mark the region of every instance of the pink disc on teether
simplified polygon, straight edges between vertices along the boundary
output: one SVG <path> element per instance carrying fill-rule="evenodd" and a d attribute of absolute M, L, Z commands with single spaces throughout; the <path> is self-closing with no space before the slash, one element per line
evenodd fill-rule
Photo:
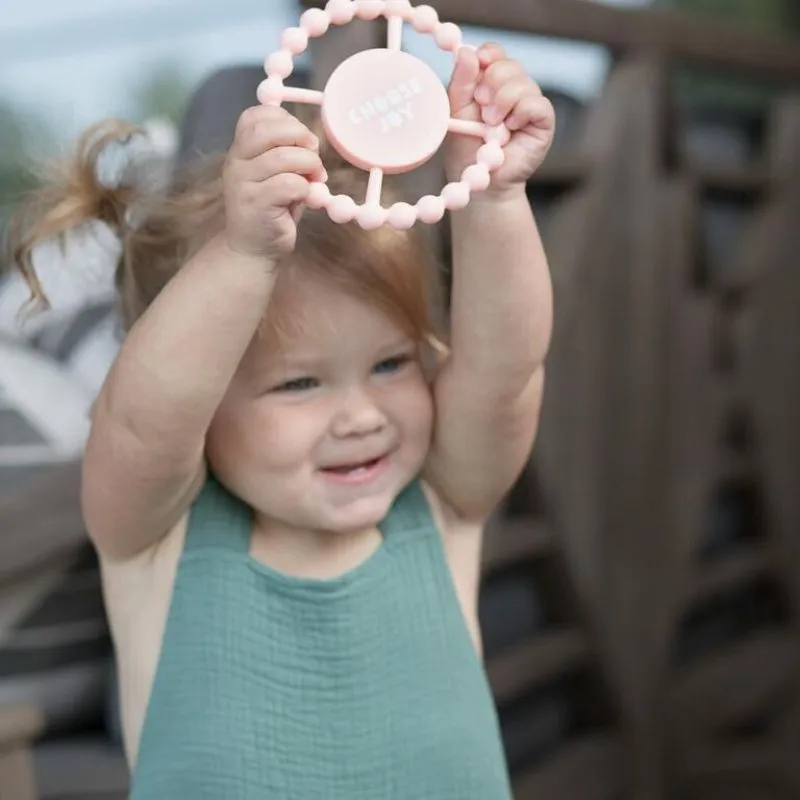
<path fill-rule="evenodd" d="M 378 167 L 390 174 L 409 171 L 428 161 L 440 147 L 447 133 L 450 115 L 447 93 L 440 79 L 426 63 L 404 52 L 381 49 L 373 49 L 358 53 L 345 60 L 332 74 L 325 89 L 322 107 L 322 119 L 329 139 L 343 157 L 355 165 L 365 169 Z"/>

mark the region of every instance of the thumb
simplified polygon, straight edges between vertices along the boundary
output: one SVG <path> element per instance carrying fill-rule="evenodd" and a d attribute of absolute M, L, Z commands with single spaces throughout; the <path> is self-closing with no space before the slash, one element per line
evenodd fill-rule
<path fill-rule="evenodd" d="M 471 106 L 474 102 L 474 96 L 481 74 L 481 68 L 477 53 L 470 47 L 462 47 L 459 51 L 448 90 L 448 94 L 450 101 L 451 113 L 457 114 Z"/>

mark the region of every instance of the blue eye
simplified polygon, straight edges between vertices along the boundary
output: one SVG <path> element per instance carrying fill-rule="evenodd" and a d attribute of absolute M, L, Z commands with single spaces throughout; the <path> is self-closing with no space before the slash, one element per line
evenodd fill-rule
<path fill-rule="evenodd" d="M 381 361 L 374 366 L 373 372 L 377 374 L 391 374 L 397 372 L 411 360 L 409 355 L 401 355 Z"/>
<path fill-rule="evenodd" d="M 288 381 L 276 387 L 273 391 L 278 392 L 301 392 L 310 390 L 316 388 L 319 384 L 316 378 L 309 377 L 302 377 Z"/>

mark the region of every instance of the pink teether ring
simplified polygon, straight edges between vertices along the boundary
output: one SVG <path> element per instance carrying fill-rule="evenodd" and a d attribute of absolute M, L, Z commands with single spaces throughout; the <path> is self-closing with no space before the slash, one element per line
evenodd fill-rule
<path fill-rule="evenodd" d="M 377 166 L 388 174 L 407 172 L 428 161 L 437 151 L 447 135 L 450 115 L 447 92 L 433 70 L 420 60 L 404 52 L 381 49 L 372 49 L 355 54 L 340 64 L 330 76 L 322 105 L 322 120 L 329 139 L 343 157 L 356 166 L 368 170 Z"/>
<path fill-rule="evenodd" d="M 447 90 L 431 68 L 419 59 L 401 50 L 403 23 L 408 22 L 419 32 L 432 35 L 438 46 L 456 56 L 462 44 L 462 31 L 454 24 L 440 22 L 436 10 L 428 5 L 412 6 L 409 0 L 330 0 L 324 9 L 309 9 L 302 14 L 298 27 L 285 29 L 280 38 L 281 49 L 268 56 L 264 64 L 267 77 L 257 89 L 259 103 L 278 106 L 287 101 L 320 105 L 322 122 L 331 143 L 348 162 L 371 173 L 365 202 L 359 205 L 352 197 L 332 194 L 324 183 L 311 183 L 307 204 L 310 208 L 325 209 L 333 221 L 340 223 L 355 221 L 367 230 L 387 224 L 399 229 L 408 229 L 418 220 L 432 225 L 441 220 L 446 210 L 465 208 L 473 192 L 488 189 L 492 172 L 504 162 L 503 147 L 512 136 L 504 124 L 494 125 L 451 118 Z M 383 15 L 388 21 L 388 47 L 363 51 L 350 57 L 334 70 L 323 92 L 285 86 L 284 82 L 293 72 L 293 58 L 305 51 L 310 38 L 323 36 L 332 25 L 345 25 L 354 19 L 373 20 Z M 477 137 L 483 141 L 474 164 L 466 168 L 460 180 L 444 187 L 441 194 L 424 196 L 414 205 L 399 202 L 386 209 L 380 203 L 383 175 L 408 172 L 427 162 L 438 150 L 448 133 Z"/>

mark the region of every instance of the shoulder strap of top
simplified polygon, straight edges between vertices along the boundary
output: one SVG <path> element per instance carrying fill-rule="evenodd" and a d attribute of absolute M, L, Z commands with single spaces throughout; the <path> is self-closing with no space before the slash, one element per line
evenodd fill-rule
<path fill-rule="evenodd" d="M 252 512 L 244 503 L 227 491 L 213 475 L 209 474 L 205 484 L 195 501 L 190 512 L 185 548 L 185 552 L 213 549 L 245 553 L 249 552 L 252 529 Z"/>
<path fill-rule="evenodd" d="M 419 534 L 436 533 L 436 526 L 426 497 L 419 479 L 415 479 L 412 483 L 407 486 L 396 499 L 386 517 L 381 524 L 380 528 L 387 540 L 391 540 L 397 534 L 402 534 L 404 539 L 412 532 Z"/>
<path fill-rule="evenodd" d="M 190 513 L 185 552 L 212 549 L 249 553 L 252 530 L 252 513 L 247 505 L 231 494 L 213 475 L 209 474 L 205 484 L 193 505 Z M 396 499 L 380 528 L 387 540 L 394 539 L 396 534 L 401 534 L 404 540 L 413 532 L 425 534 L 436 533 L 436 526 L 426 497 L 418 479 L 407 486 Z"/>

